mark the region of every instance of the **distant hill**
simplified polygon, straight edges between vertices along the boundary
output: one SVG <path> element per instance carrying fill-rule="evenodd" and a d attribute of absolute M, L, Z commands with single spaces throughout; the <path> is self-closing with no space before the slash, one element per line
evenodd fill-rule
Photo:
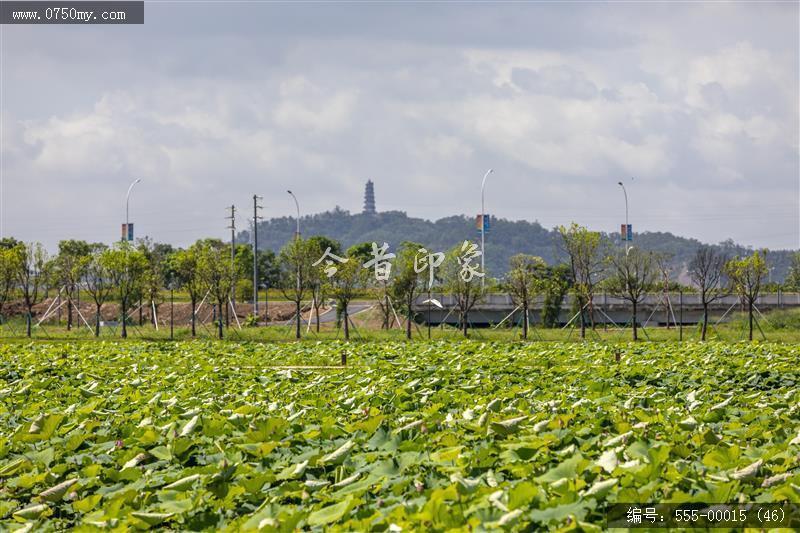
<path fill-rule="evenodd" d="M 433 221 L 410 217 L 406 213 L 398 211 L 379 212 L 373 215 L 353 214 L 338 207 L 332 211 L 301 217 L 301 231 L 304 236 L 323 235 L 340 241 L 345 248 L 361 242 L 388 243 L 392 252 L 404 241 L 418 242 L 436 251 L 446 251 L 466 239 L 479 240 L 480 234 L 473 218 L 461 215 L 448 217 Z M 537 222 L 515 221 L 492 218 L 490 231 L 486 235 L 486 266 L 491 276 L 501 276 L 506 272 L 509 259 L 513 254 L 524 253 L 539 256 L 550 264 L 565 261 L 565 254 L 560 250 L 558 234 L 554 229 L 548 230 Z M 671 253 L 676 277 L 685 270 L 685 266 L 701 244 L 698 240 L 676 236 L 667 232 L 644 232 L 634 236 L 636 246 L 646 249 Z M 295 218 L 282 217 L 261 221 L 258 228 L 258 248 L 277 251 L 294 236 Z M 772 281 L 781 282 L 787 274 L 792 250 L 769 251 L 768 261 L 773 268 Z M 724 248 L 729 255 L 746 254 L 752 250 L 729 241 L 714 246 Z M 246 229 L 237 235 L 237 242 L 251 243 L 250 232 Z M 619 233 L 603 234 L 613 243 L 618 242 Z M 681 275 L 681 281 L 688 281 Z"/>

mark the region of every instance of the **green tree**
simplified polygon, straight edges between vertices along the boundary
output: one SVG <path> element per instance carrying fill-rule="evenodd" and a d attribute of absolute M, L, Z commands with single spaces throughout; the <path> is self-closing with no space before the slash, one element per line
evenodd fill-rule
<path fill-rule="evenodd" d="M 509 294 L 516 305 L 523 308 L 523 338 L 527 340 L 529 325 L 529 313 L 531 304 L 534 297 L 544 289 L 546 275 L 546 264 L 540 257 L 522 254 L 518 254 L 511 257 L 508 272 L 502 285 L 505 291 Z"/>
<path fill-rule="evenodd" d="M 727 258 L 724 253 L 704 244 L 698 248 L 688 267 L 688 273 L 699 293 L 703 310 L 703 319 L 701 329 L 701 340 L 706 341 L 709 311 L 710 304 L 726 295 L 728 292 L 723 282 Z"/>
<path fill-rule="evenodd" d="M 736 293 L 746 302 L 748 310 L 749 340 L 753 340 L 754 311 L 755 302 L 759 295 L 764 278 L 768 272 L 768 266 L 765 259 L 766 251 L 756 251 L 752 255 L 740 258 L 733 258 L 726 263 L 725 271 Z"/>
<path fill-rule="evenodd" d="M 32 329 L 32 309 L 40 300 L 42 296 L 42 290 L 49 274 L 50 264 L 46 250 L 40 243 L 19 244 L 15 248 L 17 255 L 17 282 L 20 288 L 26 309 L 26 335 L 30 338 Z"/>
<path fill-rule="evenodd" d="M 223 311 L 228 303 L 234 284 L 234 268 L 230 260 L 230 250 L 225 244 L 212 242 L 203 244 L 198 259 L 198 272 L 207 289 L 217 303 L 217 322 L 218 338 L 223 339 Z"/>
<path fill-rule="evenodd" d="M 91 248 L 87 242 L 82 240 L 61 240 L 58 245 L 59 251 L 53 262 L 53 274 L 57 284 L 63 288 L 67 301 L 67 330 L 71 330 L 73 323 L 73 312 L 75 291 L 79 289 L 80 282 L 90 259 Z"/>
<path fill-rule="evenodd" d="M 372 242 L 362 242 L 352 246 L 348 248 L 347 253 L 348 257 L 352 257 L 358 259 L 362 264 L 365 262 L 370 260 L 372 256 L 371 252 L 372 250 Z"/>
<path fill-rule="evenodd" d="M 20 245 L 24 243 L 12 237 L 5 237 L 0 240 L 0 249 L 13 249 Z"/>
<path fill-rule="evenodd" d="M 103 251 L 99 261 L 107 272 L 112 284 L 115 288 L 117 296 L 120 302 L 121 332 L 121 338 L 127 338 L 127 332 L 128 308 L 133 296 L 140 293 L 141 289 L 148 266 L 147 259 L 141 251 L 137 250 L 126 241 L 116 242 L 113 247 Z"/>
<path fill-rule="evenodd" d="M 159 305 L 163 303 L 162 292 L 166 284 L 167 276 L 170 272 L 170 258 L 175 252 L 174 248 L 168 244 L 154 242 L 148 238 L 139 239 L 137 248 L 144 256 L 147 261 L 147 268 L 143 276 L 142 289 L 151 311 L 151 325 L 156 326 Z"/>
<path fill-rule="evenodd" d="M 348 308 L 349 304 L 365 287 L 368 280 L 369 270 L 362 267 L 363 257 L 363 249 L 360 244 L 347 249 L 346 261 L 337 267 L 337 272 L 328 279 L 331 295 L 336 302 L 337 310 L 341 315 L 344 331 L 345 341 L 350 339 L 350 320 Z"/>
<path fill-rule="evenodd" d="M 400 310 L 406 315 L 405 333 L 408 340 L 412 338 L 413 305 L 416 298 L 424 288 L 425 276 L 417 272 L 414 266 L 415 257 L 423 246 L 418 243 L 406 241 L 399 246 L 396 258 L 393 263 L 394 278 L 390 290 L 390 297 L 399 303 Z"/>
<path fill-rule="evenodd" d="M 237 299 L 241 301 L 248 301 L 252 299 L 253 291 L 253 263 L 252 246 L 245 244 L 237 244 L 235 248 L 235 259 L 237 283 L 236 294 Z M 279 271 L 276 254 L 271 250 L 258 250 L 258 287 L 277 288 L 279 281 Z"/>
<path fill-rule="evenodd" d="M 191 314 L 191 333 L 192 337 L 196 337 L 196 312 L 198 302 L 206 289 L 205 281 L 203 279 L 199 270 L 200 259 L 204 249 L 202 243 L 196 243 L 184 250 L 178 250 L 171 258 L 171 268 L 175 273 L 175 281 L 178 287 L 182 288 L 187 291 L 190 300 Z"/>
<path fill-rule="evenodd" d="M 378 295 L 377 302 L 382 320 L 381 329 L 389 329 L 392 321 L 393 307 L 390 301 L 390 291 L 392 283 L 393 271 L 392 260 L 396 254 L 390 251 L 388 243 L 384 243 L 380 246 L 374 242 L 363 242 L 350 248 L 348 252 L 351 256 L 356 258 L 365 268 L 369 269 L 370 274 L 365 276 L 363 288 L 365 292 Z"/>
<path fill-rule="evenodd" d="M 234 296 L 237 301 L 244 302 L 252 300 L 253 290 L 253 263 L 252 246 L 248 244 L 236 244 L 234 248 L 234 265 L 236 277 L 236 283 L 234 289 Z M 261 273 L 261 266 L 259 263 L 259 278 Z"/>
<path fill-rule="evenodd" d="M 475 259 L 477 264 L 468 259 L 470 242 L 465 240 L 462 245 L 454 247 L 447 253 L 441 271 L 444 290 L 454 298 L 458 312 L 459 324 L 465 337 L 468 336 L 469 314 L 476 303 L 483 298 L 488 291 L 487 283 L 482 283 L 480 272 L 476 273 L 469 270 L 474 267 L 480 269 L 479 258 Z"/>
<path fill-rule="evenodd" d="M 90 245 L 91 251 L 87 265 L 83 272 L 83 281 L 87 291 L 94 302 L 95 306 L 95 324 L 94 333 L 97 338 L 100 334 L 101 313 L 102 305 L 106 302 L 114 288 L 111 276 L 104 263 L 103 258 L 103 252 L 108 248 L 102 244 L 94 244 Z"/>
<path fill-rule="evenodd" d="M 554 327 L 558 325 L 561 308 L 564 298 L 572 286 L 571 270 L 569 265 L 563 264 L 548 266 L 543 288 L 544 295 L 541 319 L 543 327 Z"/>
<path fill-rule="evenodd" d="M 602 271 L 601 246 L 601 235 L 597 232 L 593 232 L 573 222 L 569 227 L 559 226 L 558 230 L 563 248 L 568 256 L 573 282 L 573 291 L 576 297 L 579 311 L 581 338 L 585 338 L 586 320 L 586 307 L 592 305 L 594 289 L 598 277 Z"/>
<path fill-rule="evenodd" d="M 788 291 L 800 291 L 800 252 L 794 252 L 791 257 L 789 270 L 784 283 L 784 289 Z"/>
<path fill-rule="evenodd" d="M 325 263 L 321 263 L 316 266 L 312 266 L 309 270 L 309 276 L 308 283 L 312 298 L 312 307 L 314 308 L 315 324 L 316 331 L 320 332 L 320 309 L 324 302 L 330 287 L 327 276 L 324 271 Z M 342 255 L 341 246 L 339 242 L 324 236 L 312 236 L 307 241 L 310 251 L 313 263 L 325 253 L 328 248 L 332 253 L 340 256 Z"/>
<path fill-rule="evenodd" d="M 395 271 L 393 267 L 393 259 L 396 258 L 396 254 L 390 251 L 388 243 L 384 243 L 380 246 L 375 243 L 371 243 L 369 254 L 363 264 L 370 269 L 371 274 L 368 276 L 366 288 L 376 287 L 378 295 L 377 301 L 378 307 L 381 314 L 381 329 L 391 330 L 393 321 L 394 307 L 391 301 L 391 290 L 394 278 Z"/>
<path fill-rule="evenodd" d="M 2 323 L 3 317 L 2 311 L 5 304 L 12 295 L 14 287 L 17 283 L 21 257 L 16 245 L 13 247 L 8 247 L 0 246 L 0 323 Z"/>
<path fill-rule="evenodd" d="M 280 252 L 278 262 L 280 266 L 279 286 L 282 293 L 286 299 L 292 301 L 295 305 L 295 335 L 297 339 L 301 339 L 301 322 L 302 318 L 301 311 L 302 302 L 308 290 L 309 281 L 312 265 L 316 260 L 314 248 L 309 245 L 307 240 L 296 238 L 288 242 Z"/>
<path fill-rule="evenodd" d="M 620 251 L 607 259 L 612 272 L 606 282 L 611 293 L 630 302 L 632 311 L 631 317 L 633 336 L 634 341 L 638 340 L 638 325 L 637 310 L 638 306 L 643 300 L 647 293 L 653 289 L 658 274 L 653 253 L 632 247 L 624 251 Z"/>

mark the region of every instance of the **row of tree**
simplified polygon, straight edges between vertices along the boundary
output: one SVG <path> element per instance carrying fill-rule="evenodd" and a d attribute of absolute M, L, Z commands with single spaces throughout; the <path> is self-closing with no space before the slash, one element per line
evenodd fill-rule
<path fill-rule="evenodd" d="M 590 231 L 573 223 L 570 227 L 559 227 L 563 246 L 569 258 L 574 293 L 579 307 L 577 315 L 580 321 L 581 336 L 585 337 L 587 318 L 591 319 L 594 294 L 598 286 L 630 303 L 633 339 L 638 340 L 638 324 L 637 309 L 648 293 L 670 289 L 669 257 L 663 254 L 626 246 L 622 249 L 610 250 L 609 243 L 603 241 L 599 233 Z M 706 340 L 710 304 L 726 295 L 737 294 L 747 306 L 749 323 L 749 339 L 753 339 L 754 306 L 768 272 L 765 251 L 757 251 L 748 256 L 728 258 L 721 250 L 708 246 L 700 246 L 688 264 L 688 273 L 700 298 L 703 309 L 703 320 L 701 328 L 701 339 Z M 789 276 L 800 274 L 800 254 L 792 268 L 798 272 Z M 509 275 L 514 276 L 514 268 Z M 520 293 L 519 289 L 510 291 Z"/>
<path fill-rule="evenodd" d="M 422 244 L 402 242 L 391 261 L 391 269 L 384 278 L 363 265 L 376 257 L 373 243 L 362 243 L 343 250 L 338 242 L 323 236 L 291 239 L 276 256 L 272 251 L 259 252 L 257 285 L 280 289 L 286 299 L 294 304 L 294 336 L 301 338 L 303 302 L 310 301 L 310 310 L 319 331 L 321 308 L 329 301 L 335 302 L 338 323 L 343 325 L 345 338 L 349 338 L 351 322 L 347 305 L 355 298 L 368 296 L 376 298 L 384 329 L 404 315 L 406 336 L 411 337 L 417 298 L 428 292 L 446 293 L 452 296 L 459 326 L 467 335 L 471 309 L 490 291 L 501 290 L 508 293 L 522 310 L 523 337 L 528 338 L 530 308 L 536 298 L 543 298 L 542 323 L 548 327 L 557 324 L 563 298 L 569 291 L 575 296 L 577 320 L 584 338 L 588 326 L 594 327 L 594 296 L 599 288 L 630 302 L 633 339 L 638 339 L 638 307 L 648 293 L 670 288 L 669 257 L 635 247 L 617 248 L 599 234 L 576 224 L 558 229 L 568 264 L 548 265 L 539 257 L 521 254 L 511 257 L 508 273 L 500 280 L 464 275 L 464 248 L 456 247 L 447 252 L 433 274 L 419 268 Z M 0 241 L 0 317 L 7 302 L 18 298 L 25 306 L 27 335 L 31 335 L 33 307 L 55 290 L 67 303 L 67 328 L 72 328 L 74 303 L 80 291 L 88 294 L 96 307 L 94 331 L 99 336 L 102 305 L 113 300 L 118 302 L 122 336 L 127 336 L 128 313 L 135 304 L 152 308 L 151 320 L 155 320 L 157 307 L 164 301 L 164 288 L 184 290 L 191 304 L 191 332 L 195 336 L 197 307 L 204 298 L 215 304 L 217 334 L 223 337 L 223 320 L 236 302 L 249 299 L 253 292 L 252 247 L 241 244 L 232 247 L 214 239 L 200 240 L 183 250 L 144 239 L 135 245 L 122 241 L 111 246 L 75 240 L 61 241 L 57 255 L 51 258 L 40 244 L 6 239 Z M 747 305 L 752 340 L 753 308 L 768 271 L 764 252 L 730 258 L 715 247 L 700 246 L 687 269 L 703 305 L 702 339 L 707 335 L 709 305 L 726 294 L 738 294 Z M 332 276 L 323 256 L 328 252 L 342 259 Z M 800 286 L 800 253 L 794 262 L 788 281 L 796 278 Z"/>

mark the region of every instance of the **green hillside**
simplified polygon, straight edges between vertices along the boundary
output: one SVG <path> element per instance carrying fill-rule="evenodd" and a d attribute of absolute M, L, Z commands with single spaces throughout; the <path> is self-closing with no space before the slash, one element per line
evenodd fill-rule
<path fill-rule="evenodd" d="M 346 247 L 361 242 L 387 242 L 393 251 L 404 241 L 419 242 L 437 251 L 445 251 L 466 239 L 479 240 L 480 234 L 476 229 L 474 219 L 461 215 L 452 216 L 433 221 L 410 217 L 406 213 L 398 211 L 380 212 L 374 215 L 354 214 L 338 208 L 331 211 L 301 217 L 301 231 L 304 236 L 324 235 L 339 241 Z M 491 230 L 486 236 L 486 265 L 491 275 L 500 276 L 506 271 L 509 259 L 513 254 L 524 253 L 539 256 L 550 264 L 562 261 L 565 257 L 559 246 L 558 234 L 555 230 L 545 228 L 537 222 L 513 221 L 500 218 L 491 220 Z M 643 248 L 672 254 L 676 276 L 702 243 L 695 239 L 679 237 L 667 232 L 646 232 L 635 235 L 635 245 Z M 296 223 L 293 217 L 282 217 L 262 221 L 258 228 L 259 248 L 277 251 L 293 237 Z M 772 281 L 782 281 L 789 268 L 791 251 L 770 251 L 767 258 L 773 268 Z M 748 253 L 748 249 L 729 241 L 716 245 L 726 249 L 729 255 Z M 246 230 L 238 234 L 237 241 L 244 243 L 250 242 L 250 232 Z M 618 233 L 606 234 L 609 246 L 614 246 L 618 238 Z"/>

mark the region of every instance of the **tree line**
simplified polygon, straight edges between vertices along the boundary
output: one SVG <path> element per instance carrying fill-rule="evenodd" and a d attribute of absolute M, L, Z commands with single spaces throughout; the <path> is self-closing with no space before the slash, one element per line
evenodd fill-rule
<path fill-rule="evenodd" d="M 422 244 L 408 241 L 399 244 L 386 279 L 377 279 L 373 271 L 362 266 L 375 256 L 373 243 L 366 242 L 343 249 L 339 242 L 324 236 L 290 239 L 277 254 L 269 250 L 258 253 L 258 287 L 277 288 L 294 307 L 294 337 L 301 338 L 303 303 L 309 300 L 308 311 L 319 332 L 321 308 L 331 301 L 347 339 L 352 325 L 347 305 L 356 298 L 374 298 L 385 330 L 395 323 L 404 327 L 407 338 L 411 339 L 417 299 L 434 291 L 452 296 L 459 327 L 467 336 L 470 312 L 489 292 L 506 291 L 522 311 L 522 337 L 528 338 L 530 308 L 537 297 L 543 300 L 541 323 L 545 326 L 556 326 L 564 296 L 573 293 L 581 338 L 594 323 L 594 297 L 599 289 L 630 302 L 633 339 L 638 339 L 638 309 L 647 294 L 676 288 L 669 274 L 669 256 L 635 247 L 617 247 L 601 234 L 574 224 L 558 228 L 561 249 L 568 262 L 550 265 L 538 256 L 519 254 L 511 256 L 506 274 L 499 278 L 463 277 L 462 247 L 457 246 L 448 251 L 432 276 L 417 269 Z M 216 306 L 214 325 L 220 338 L 224 335 L 225 318 L 235 301 L 250 301 L 253 293 L 253 249 L 247 244 L 228 245 L 217 239 L 202 239 L 183 249 L 141 238 L 135 245 L 124 240 L 110 246 L 77 240 L 60 241 L 57 254 L 51 257 L 40 243 L 25 243 L 9 238 L 0 240 L 0 318 L 8 301 L 21 301 L 25 310 L 26 334 L 31 335 L 34 307 L 54 291 L 66 300 L 68 330 L 73 326 L 73 310 L 78 291 L 88 294 L 95 307 L 94 334 L 99 337 L 103 304 L 118 301 L 122 337 L 126 337 L 130 310 L 137 303 L 153 308 L 152 321 L 167 289 L 181 290 L 187 293 L 191 310 L 191 335 L 196 336 L 197 306 L 206 298 Z M 730 258 L 719 247 L 699 246 L 688 265 L 688 273 L 704 309 L 700 338 L 707 338 L 709 304 L 728 294 L 737 294 L 747 306 L 750 340 L 753 336 L 754 306 L 769 271 L 764 250 Z M 800 253 L 795 255 L 784 288 L 800 291 Z M 327 251 L 345 259 L 330 277 L 321 258 Z M 250 317 L 246 321 L 257 325 L 259 317 Z"/>

